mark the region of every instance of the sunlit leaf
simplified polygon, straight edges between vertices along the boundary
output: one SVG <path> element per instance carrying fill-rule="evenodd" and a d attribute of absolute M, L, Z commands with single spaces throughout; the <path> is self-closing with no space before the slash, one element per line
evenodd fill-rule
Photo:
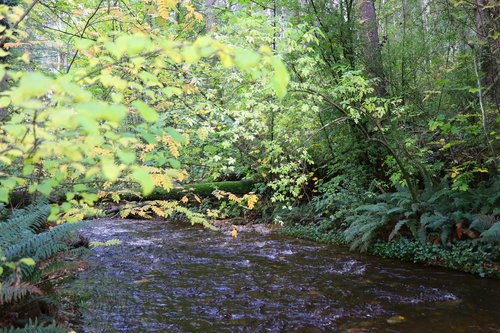
<path fill-rule="evenodd" d="M 143 194 L 146 195 L 150 194 L 154 189 L 155 187 L 154 182 L 150 174 L 145 170 L 141 168 L 137 168 L 133 171 L 132 176 L 132 178 L 138 182 L 141 185 Z"/>
<path fill-rule="evenodd" d="M 274 71 L 272 79 L 271 78 L 272 85 L 278 97 L 282 98 L 286 95 L 288 82 L 289 84 L 290 77 L 286 68 L 283 62 L 278 58 L 274 57 L 272 61 Z"/>
<path fill-rule="evenodd" d="M 144 102 L 137 100 L 132 103 L 132 107 L 133 105 L 139 112 L 139 113 L 144 120 L 148 122 L 154 122 L 158 121 L 159 117 L 156 111 Z"/>
<path fill-rule="evenodd" d="M 36 264 L 36 262 L 31 258 L 23 258 L 18 261 L 20 264 L 24 264 L 28 266 L 35 266 Z"/>
<path fill-rule="evenodd" d="M 167 127 L 166 130 L 171 137 L 177 142 L 181 144 L 186 144 L 186 138 L 175 129 L 171 127 Z"/>
<path fill-rule="evenodd" d="M 119 177 L 120 173 L 120 169 L 116 166 L 112 160 L 108 159 L 104 159 L 102 162 L 102 170 L 104 175 L 108 180 L 113 181 L 114 181 Z"/>
<path fill-rule="evenodd" d="M 251 50 L 237 49 L 235 53 L 235 61 L 238 66 L 242 69 L 248 69 L 258 64 L 261 59 L 261 58 L 260 54 L 256 52 Z"/>

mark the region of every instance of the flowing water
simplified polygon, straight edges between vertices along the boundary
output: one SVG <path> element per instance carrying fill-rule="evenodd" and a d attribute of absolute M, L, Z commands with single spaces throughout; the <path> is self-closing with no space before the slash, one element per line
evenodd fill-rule
<path fill-rule="evenodd" d="M 119 220 L 100 220 L 84 231 L 91 241 L 104 241 L 114 238 L 122 240 L 122 245 L 96 248 L 90 256 L 88 270 L 79 274 L 69 287 L 81 295 L 92 295 L 82 308 L 81 332 L 500 332 L 500 282 L 451 271 L 404 264 L 356 254 L 340 248 L 274 235 L 242 233 L 236 239 L 224 234 L 186 225 L 155 221 Z"/>

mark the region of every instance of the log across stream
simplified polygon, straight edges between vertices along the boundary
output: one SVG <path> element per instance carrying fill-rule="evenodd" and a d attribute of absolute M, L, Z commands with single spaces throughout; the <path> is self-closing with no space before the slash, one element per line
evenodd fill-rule
<path fill-rule="evenodd" d="M 120 220 L 98 220 L 83 232 L 93 241 L 104 241 L 115 238 L 122 241 L 121 245 L 96 248 L 89 257 L 89 268 L 66 286 L 75 293 L 89 296 L 82 306 L 81 327 L 76 331 L 89 332 L 500 332 L 500 282 L 452 271 L 402 264 L 350 252 L 340 248 L 274 235 L 240 233 L 238 238 L 188 225 L 156 221 Z"/>

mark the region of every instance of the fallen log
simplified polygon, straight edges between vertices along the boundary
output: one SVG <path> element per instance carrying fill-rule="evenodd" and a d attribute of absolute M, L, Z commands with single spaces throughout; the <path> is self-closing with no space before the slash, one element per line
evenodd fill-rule
<path fill-rule="evenodd" d="M 156 189 L 150 194 L 144 197 L 143 199 L 150 200 L 178 200 L 188 194 L 195 194 L 201 197 L 207 197 L 211 195 L 214 190 L 219 190 L 232 193 L 238 195 L 246 194 L 252 191 L 256 182 L 244 180 L 242 181 L 231 181 L 213 182 L 190 184 L 176 187 L 170 190 Z M 137 200 L 137 196 L 130 194 L 123 194 L 121 197 L 126 200 Z"/>

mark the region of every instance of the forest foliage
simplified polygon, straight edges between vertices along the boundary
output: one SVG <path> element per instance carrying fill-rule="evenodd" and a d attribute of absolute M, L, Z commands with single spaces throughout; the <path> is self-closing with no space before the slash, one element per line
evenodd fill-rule
<path fill-rule="evenodd" d="M 411 260 L 404 247 L 415 249 L 415 244 L 449 250 L 463 241 L 484 255 L 470 259 L 489 273 L 498 271 L 500 233 L 498 168 L 500 72 L 500 6 L 492 0 L 462 1 L 324 0 L 241 0 L 237 1 L 117 0 L 11 0 L 0 3 L 0 202 L 5 203 L 0 229 L 10 231 L 0 234 L 0 280 L 3 284 L 0 304 L 39 294 L 41 280 L 29 282 L 34 273 L 39 280 L 46 263 L 68 249 L 65 230 L 87 216 L 103 213 L 95 205 L 99 202 L 120 202 L 133 196 L 143 203 L 129 203 L 119 209 L 121 216 L 164 217 L 181 214 L 196 222 L 248 214 L 255 208 L 262 219 L 293 228 L 298 236 L 302 230 L 335 234 L 352 248 Z M 242 180 L 254 187 L 248 193 L 233 193 L 216 187 L 190 184 Z M 44 253 L 36 253 L 33 243 L 51 238 L 52 242 Z M 171 191 L 176 198 L 153 198 L 157 194 Z M 210 188 L 200 198 L 195 188 Z M 31 201 L 35 205 L 15 211 Z"/>

